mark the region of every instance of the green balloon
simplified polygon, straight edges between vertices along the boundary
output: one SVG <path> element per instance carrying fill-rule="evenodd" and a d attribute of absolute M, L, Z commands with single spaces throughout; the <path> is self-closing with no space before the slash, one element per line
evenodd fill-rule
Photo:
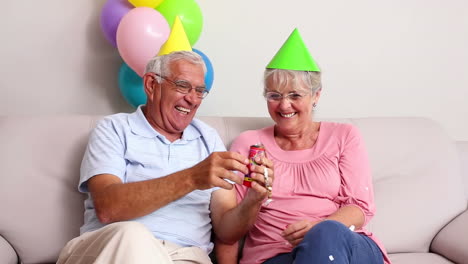
<path fill-rule="evenodd" d="M 194 0 L 164 0 L 160 5 L 154 8 L 164 16 L 171 28 L 177 15 L 180 19 L 184 27 L 185 32 L 192 47 L 194 46 L 200 35 L 202 30 L 203 23 L 203 19 L 200 7 Z"/>

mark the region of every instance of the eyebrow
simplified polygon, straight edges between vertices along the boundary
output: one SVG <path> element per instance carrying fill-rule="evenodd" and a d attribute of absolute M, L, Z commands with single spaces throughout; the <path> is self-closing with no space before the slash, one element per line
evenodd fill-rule
<path fill-rule="evenodd" d="M 286 92 L 286 94 L 299 93 L 304 93 L 301 91 L 294 90 L 292 91 Z M 284 94 L 276 90 L 271 91 L 270 89 L 270 91 L 266 91 L 266 93 L 272 92 L 280 94 Z"/>
<path fill-rule="evenodd" d="M 187 81 L 188 80 L 179 79 L 175 79 L 174 81 L 175 83 L 180 82 L 188 83 L 191 87 L 193 87 L 191 82 Z M 201 86 L 196 86 L 193 88 L 205 88 L 206 90 L 206 84 L 205 84 Z"/>

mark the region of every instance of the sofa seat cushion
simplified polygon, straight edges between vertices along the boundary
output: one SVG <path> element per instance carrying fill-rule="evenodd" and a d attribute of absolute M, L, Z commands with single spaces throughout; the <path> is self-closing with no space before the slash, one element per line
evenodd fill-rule
<path fill-rule="evenodd" d="M 392 262 L 392 264 L 412 264 L 416 263 L 433 264 L 452 264 L 454 263 L 436 254 L 432 253 L 395 253 L 389 255 L 390 259 Z"/>

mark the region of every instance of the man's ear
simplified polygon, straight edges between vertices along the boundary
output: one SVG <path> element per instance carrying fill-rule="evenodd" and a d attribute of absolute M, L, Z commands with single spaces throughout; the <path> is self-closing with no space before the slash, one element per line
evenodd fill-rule
<path fill-rule="evenodd" d="M 153 97 L 151 96 L 153 95 L 155 86 L 154 87 L 154 82 L 157 82 L 157 79 L 154 73 L 146 73 L 143 77 L 143 83 L 145 94 L 146 94 L 148 99 Z"/>

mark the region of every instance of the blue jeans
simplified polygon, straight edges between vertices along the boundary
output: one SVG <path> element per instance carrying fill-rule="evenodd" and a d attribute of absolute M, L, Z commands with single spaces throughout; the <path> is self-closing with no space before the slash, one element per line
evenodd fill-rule
<path fill-rule="evenodd" d="M 328 220 L 320 223 L 307 232 L 302 242 L 294 248 L 292 252 L 280 254 L 265 261 L 264 264 L 316 264 L 321 264 L 325 263 L 338 264 L 346 263 L 359 264 L 363 263 L 370 264 L 383 264 L 383 256 L 381 250 L 373 240 L 364 235 L 352 231 L 344 225 L 336 221 Z"/>

